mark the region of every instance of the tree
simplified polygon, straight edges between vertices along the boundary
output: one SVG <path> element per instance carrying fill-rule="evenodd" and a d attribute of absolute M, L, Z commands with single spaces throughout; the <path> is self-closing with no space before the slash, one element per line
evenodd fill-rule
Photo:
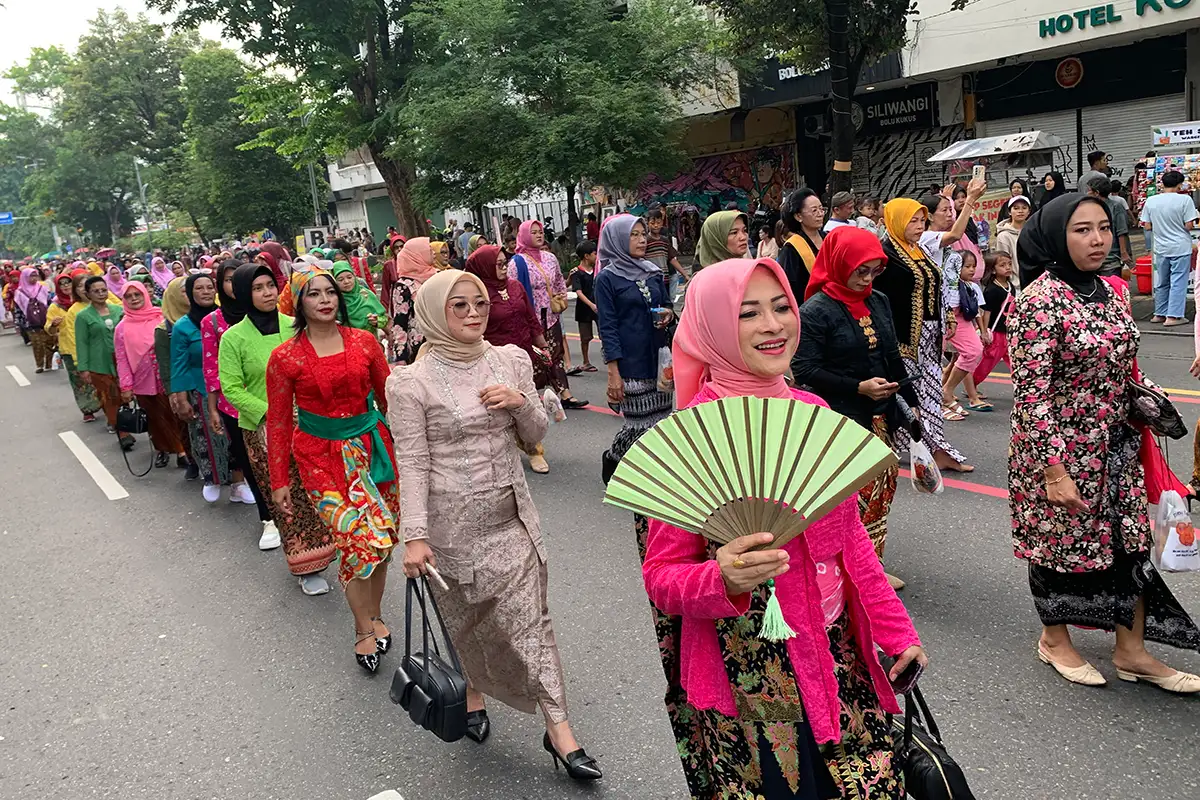
<path fill-rule="evenodd" d="M 166 13 L 178 10 L 178 23 L 189 27 L 207 21 L 222 23 L 226 37 L 238 40 L 247 54 L 296 77 L 292 80 L 270 79 L 261 81 L 242 97 L 260 107 L 251 120 L 278 114 L 281 107 L 293 100 L 285 124 L 266 129 L 259 140 L 274 146 L 284 155 L 300 155 L 311 164 L 326 153 L 338 154 L 365 144 L 384 182 L 400 227 L 408 236 L 428 232 L 424 216 L 415 209 L 412 193 L 417 174 L 401 145 L 408 137 L 394 112 L 408 100 L 408 75 L 415 46 L 406 18 L 413 0 L 295 0 L 284 4 L 268 0 L 150 0 L 150 6 Z M 319 125 L 302 124 L 306 115 Z"/>
<path fill-rule="evenodd" d="M 902 47 L 906 40 L 907 16 L 916 13 L 916 0 L 701 0 L 719 11 L 727 23 L 732 34 L 731 45 L 739 54 L 774 52 L 783 60 L 812 72 L 829 68 L 832 86 L 832 128 L 833 172 L 830 180 L 832 191 L 851 190 L 851 166 L 855 135 L 851 114 L 851 103 L 863 67 Z"/>
<path fill-rule="evenodd" d="M 240 86 L 246 81 L 249 70 L 235 52 L 211 42 L 182 61 L 186 145 L 171 162 L 181 175 L 164 174 L 159 183 L 172 187 L 173 205 L 188 212 L 199 231 L 202 217 L 212 229 L 238 235 L 268 227 L 283 239 L 311 217 L 309 181 L 289 161 L 272 149 L 248 146 L 267 126 L 248 122 L 246 108 L 236 101 Z"/>
<path fill-rule="evenodd" d="M 497 198 L 519 196 L 537 187 L 556 188 L 566 193 L 572 236 L 576 228 L 575 189 L 581 179 L 606 185 L 633 186 L 649 172 L 673 172 L 687 162 L 682 143 L 684 128 L 678 97 L 698 80 L 712 78 L 716 70 L 710 46 L 717 29 L 707 15 L 685 0 L 642 0 L 618 16 L 608 0 L 423 0 L 409 19 L 418 40 L 427 43 L 410 76 L 411 93 L 399 116 L 414 136 L 404 144 L 422 170 L 421 194 L 442 204 L 472 207 Z"/>

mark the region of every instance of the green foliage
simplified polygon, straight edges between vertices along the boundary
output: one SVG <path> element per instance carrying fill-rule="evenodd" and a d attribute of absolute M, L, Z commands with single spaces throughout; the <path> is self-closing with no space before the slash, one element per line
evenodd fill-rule
<path fill-rule="evenodd" d="M 13 66 L 4 76 L 13 82 L 15 91 L 21 94 L 35 97 L 42 100 L 54 102 L 58 100 L 63 89 L 68 81 L 68 71 L 73 62 L 72 57 L 63 49 L 54 46 L 47 48 L 33 47 L 27 64 Z"/>
<path fill-rule="evenodd" d="M 178 231 L 153 231 L 119 239 L 115 247 L 122 252 L 142 253 L 156 249 L 171 250 L 179 250 L 193 243 L 193 238 L 190 234 Z"/>
<path fill-rule="evenodd" d="M 683 0 L 646 0 L 632 5 L 628 15 L 614 16 L 607 0 L 423 0 L 410 19 L 424 54 L 410 76 L 411 97 L 396 115 L 400 127 L 414 134 L 402 144 L 422 169 L 421 195 L 440 204 L 473 206 L 499 198 L 518 196 L 536 187 L 567 187 L 582 180 L 631 187 L 649 172 L 670 173 L 687 162 L 682 146 L 683 127 L 678 100 L 680 90 L 713 78 L 717 66 L 711 50 L 718 28 L 702 13 Z"/>

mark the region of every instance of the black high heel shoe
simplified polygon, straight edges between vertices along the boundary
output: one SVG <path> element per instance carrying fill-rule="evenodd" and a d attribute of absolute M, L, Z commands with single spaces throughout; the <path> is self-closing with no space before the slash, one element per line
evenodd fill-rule
<path fill-rule="evenodd" d="M 377 645 L 377 653 L 380 655 L 386 654 L 390 649 L 392 645 L 392 635 L 390 631 L 387 636 L 380 636 L 376 635 Z M 381 624 L 385 624 L 382 617 L 376 617 L 371 620 Z"/>
<path fill-rule="evenodd" d="M 466 719 L 466 737 L 476 742 L 481 744 L 487 739 L 490 734 L 490 722 L 485 708 L 480 710 L 468 712 Z"/>
<path fill-rule="evenodd" d="M 560 763 L 566 768 L 567 775 L 575 781 L 588 781 L 601 779 L 602 773 L 595 759 L 587 755 L 583 748 L 578 749 L 568 754 L 564 757 L 559 755 L 553 744 L 547 732 L 543 739 L 543 746 L 546 751 L 551 754 L 557 771 Z"/>
<path fill-rule="evenodd" d="M 379 657 L 378 653 L 362 654 L 355 651 L 355 658 L 360 667 L 373 675 L 377 670 L 379 665 Z M 374 629 L 364 633 L 356 629 L 357 638 L 355 644 L 361 643 L 369 637 L 374 637 Z"/>

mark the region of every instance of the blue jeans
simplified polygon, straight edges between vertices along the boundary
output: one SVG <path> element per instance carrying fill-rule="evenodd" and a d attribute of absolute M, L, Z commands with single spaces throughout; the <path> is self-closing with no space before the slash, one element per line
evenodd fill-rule
<path fill-rule="evenodd" d="M 1154 256 L 1156 279 L 1154 293 L 1155 315 L 1171 318 L 1184 318 L 1186 310 L 1186 298 L 1189 280 L 1191 256 Z"/>

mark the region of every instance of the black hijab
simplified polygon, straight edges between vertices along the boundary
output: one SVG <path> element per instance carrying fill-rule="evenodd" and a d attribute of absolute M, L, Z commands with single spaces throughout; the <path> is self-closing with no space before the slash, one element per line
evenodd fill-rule
<path fill-rule="evenodd" d="M 1039 208 L 1043 208 L 1050 202 L 1066 193 L 1065 180 L 1061 172 L 1052 171 L 1047 174 L 1054 180 L 1055 188 L 1046 191 L 1043 195 Z"/>
<path fill-rule="evenodd" d="M 216 288 L 221 308 L 223 318 L 230 327 L 243 320 L 246 311 L 233 295 L 226 293 L 224 289 L 224 279 L 227 272 L 241 267 L 244 262 L 232 258 L 222 261 L 215 273 Z"/>
<path fill-rule="evenodd" d="M 191 320 L 198 330 L 204 317 L 214 310 L 215 304 L 211 303 L 207 306 L 200 306 L 197 302 L 194 295 L 194 286 L 197 281 L 202 278 L 214 281 L 214 277 L 210 274 L 202 273 L 196 273 L 188 276 L 185 282 L 185 292 L 189 301 L 189 310 L 187 315 Z"/>
<path fill-rule="evenodd" d="M 1070 258 L 1067 242 L 1067 229 L 1070 218 L 1081 204 L 1090 202 L 1100 206 L 1111 223 L 1111 213 L 1108 204 L 1100 198 L 1072 193 L 1058 198 L 1045 205 L 1025 223 L 1018 240 L 1018 259 L 1020 267 L 1022 287 L 1027 287 L 1044 272 L 1048 272 L 1068 284 L 1083 303 L 1102 302 L 1108 295 L 1099 270 L 1087 271 L 1079 269 Z"/>
<path fill-rule="evenodd" d="M 252 285 L 257 278 L 263 275 L 270 276 L 274 282 L 273 270 L 267 265 L 260 263 L 247 263 L 238 267 L 234 275 L 234 294 L 245 315 L 262 335 L 279 334 L 279 313 L 277 308 L 264 312 L 255 307 L 252 297 Z"/>

